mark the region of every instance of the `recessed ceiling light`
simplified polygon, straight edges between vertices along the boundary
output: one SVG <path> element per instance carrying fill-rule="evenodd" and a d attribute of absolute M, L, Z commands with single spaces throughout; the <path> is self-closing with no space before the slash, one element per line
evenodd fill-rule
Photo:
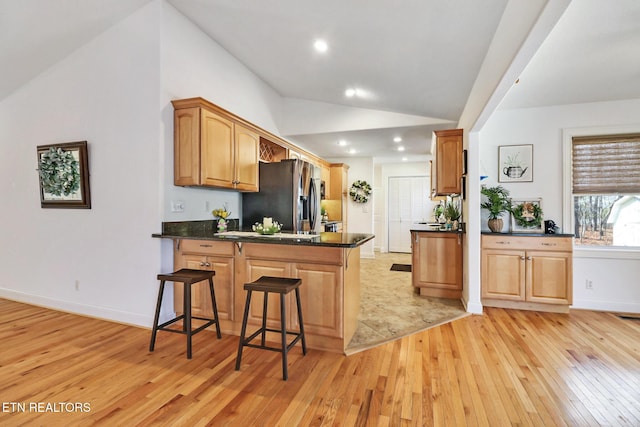
<path fill-rule="evenodd" d="M 400 137 L 394 137 L 393 141 L 397 143 L 402 141 L 402 138 Z"/>
<path fill-rule="evenodd" d="M 351 154 L 355 154 L 356 152 L 356 150 L 352 148 L 353 149 L 348 150 L 348 153 Z"/>
<path fill-rule="evenodd" d="M 344 146 L 347 145 L 347 141 L 345 140 L 340 140 L 336 143 L 340 146 Z"/>
<path fill-rule="evenodd" d="M 345 95 L 350 98 L 353 97 L 363 98 L 364 99 L 371 98 L 370 94 L 366 91 L 362 89 L 358 88 L 349 88 L 345 91 Z"/>
<path fill-rule="evenodd" d="M 405 147 L 404 146 L 400 146 L 396 149 L 398 149 L 398 151 L 404 151 L 405 149 Z"/>
<path fill-rule="evenodd" d="M 402 157 L 402 161 L 406 161 L 409 159 L 406 157 Z"/>
<path fill-rule="evenodd" d="M 321 39 L 316 39 L 313 45 L 316 51 L 319 52 L 323 53 L 327 51 L 328 49 L 328 45 L 326 41 Z"/>

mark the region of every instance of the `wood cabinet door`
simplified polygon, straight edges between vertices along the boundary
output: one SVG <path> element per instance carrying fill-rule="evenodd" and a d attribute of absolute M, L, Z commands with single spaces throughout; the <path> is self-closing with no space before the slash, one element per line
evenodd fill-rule
<path fill-rule="evenodd" d="M 572 258 L 571 254 L 564 252 L 527 251 L 526 255 L 527 271 L 527 288 L 526 297 L 527 301 L 543 303 L 568 305 L 572 303 Z"/>
<path fill-rule="evenodd" d="M 462 254 L 461 235 L 457 234 L 429 232 L 427 233 L 413 233 L 413 260 L 412 264 L 416 271 L 412 270 L 414 285 L 441 289 L 462 290 Z"/>
<path fill-rule="evenodd" d="M 253 192 L 258 192 L 258 179 L 259 149 L 260 139 L 258 134 L 242 126 L 236 124 L 234 129 L 235 135 L 235 188 L 242 191 Z"/>
<path fill-rule="evenodd" d="M 216 303 L 220 319 L 234 320 L 234 291 L 233 287 L 234 259 L 231 257 L 215 257 L 196 254 L 183 254 L 180 259 L 178 268 L 185 268 L 213 271 L 217 272 L 213 279 L 216 299 Z M 192 315 L 202 316 L 212 318 L 213 313 L 209 289 L 208 280 L 191 285 L 191 300 Z M 183 313 L 183 285 L 177 282 L 174 286 L 174 308 L 177 313 Z"/>
<path fill-rule="evenodd" d="M 481 259 L 481 277 L 482 297 L 520 301 L 525 301 L 525 268 L 525 251 L 507 250 L 483 249 Z"/>
<path fill-rule="evenodd" d="M 234 126 L 233 122 L 225 118 L 201 108 L 201 164 L 200 168 L 201 180 L 201 185 L 218 187 L 233 188 L 234 174 Z"/>
<path fill-rule="evenodd" d="M 331 181 L 331 175 L 330 168 L 326 166 L 321 166 L 321 178 L 323 182 L 324 180 L 325 186 L 325 199 L 330 199 Z"/>
<path fill-rule="evenodd" d="M 291 267 L 289 262 L 254 259 L 247 259 L 245 264 L 246 272 L 246 279 L 248 282 L 256 280 L 262 276 L 287 277 L 291 277 Z M 280 303 L 278 294 L 269 294 L 267 312 L 267 326 L 276 329 L 280 329 Z M 248 319 L 248 323 L 260 325 L 262 321 L 263 303 L 264 300 L 262 292 L 252 292 L 252 297 Z M 286 316 L 288 320 L 291 315 L 291 295 L 286 295 L 287 301 L 286 300 L 287 309 Z M 245 301 L 246 295 L 246 290 L 241 298 Z M 244 301 L 242 305 L 244 311 Z"/>
<path fill-rule="evenodd" d="M 214 257 L 208 256 L 207 261 L 211 267 L 207 268 L 215 271 L 214 282 L 214 286 L 217 308 L 220 319 L 235 320 L 234 301 L 235 301 L 234 282 L 234 258 L 230 257 Z M 209 297 L 208 292 L 205 296 Z"/>
<path fill-rule="evenodd" d="M 208 282 L 202 282 L 191 285 L 191 308 L 193 316 L 201 316 L 212 317 L 212 307 L 210 301 Z M 204 270 L 211 270 L 206 267 L 207 261 L 207 257 L 202 255 L 181 255 L 178 261 L 179 265 L 176 266 L 176 270 L 180 268 L 184 268 Z M 177 313 L 184 313 L 183 296 L 183 283 L 174 283 L 174 308 Z"/>
<path fill-rule="evenodd" d="M 436 191 L 437 195 L 461 194 L 462 160 L 463 141 L 462 140 L 463 135 L 462 130 L 454 130 L 448 131 L 436 132 L 437 141 L 436 142 Z"/>
<path fill-rule="evenodd" d="M 193 108 L 178 109 L 174 111 L 174 185 L 179 186 L 200 185 L 200 108 L 195 107 Z"/>
<path fill-rule="evenodd" d="M 344 337 L 342 313 L 343 298 L 342 281 L 342 266 L 332 265 L 305 263 L 295 263 L 292 272 L 293 277 L 303 279 L 300 288 L 300 295 L 305 333 L 336 337 L 340 338 Z M 297 313 L 295 309 L 295 296 L 292 292 L 291 296 L 290 325 L 295 330 L 299 330 L 299 323 Z"/>

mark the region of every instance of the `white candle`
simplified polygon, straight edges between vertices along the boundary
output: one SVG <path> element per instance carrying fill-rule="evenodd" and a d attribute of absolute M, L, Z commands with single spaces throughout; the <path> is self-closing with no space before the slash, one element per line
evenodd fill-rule
<path fill-rule="evenodd" d="M 270 217 L 264 217 L 263 220 L 263 228 L 271 228 L 273 224 L 272 218 Z"/>

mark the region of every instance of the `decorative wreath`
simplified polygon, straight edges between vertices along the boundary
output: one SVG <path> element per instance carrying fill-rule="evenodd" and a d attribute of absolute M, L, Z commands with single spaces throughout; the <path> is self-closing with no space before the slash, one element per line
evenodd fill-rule
<path fill-rule="evenodd" d="M 511 212 L 517 225 L 526 228 L 536 228 L 541 227 L 543 211 L 539 205 L 531 202 L 525 202 L 511 208 Z"/>
<path fill-rule="evenodd" d="M 71 151 L 66 151 L 61 148 L 57 148 L 51 147 L 49 150 L 41 155 L 38 166 L 38 170 L 44 192 L 57 196 L 67 196 L 77 191 L 80 187 L 80 176 L 79 161 L 76 159 Z"/>
<path fill-rule="evenodd" d="M 352 185 L 350 189 L 349 194 L 352 200 L 357 203 L 367 203 L 372 192 L 372 188 L 366 181 L 356 180 Z"/>

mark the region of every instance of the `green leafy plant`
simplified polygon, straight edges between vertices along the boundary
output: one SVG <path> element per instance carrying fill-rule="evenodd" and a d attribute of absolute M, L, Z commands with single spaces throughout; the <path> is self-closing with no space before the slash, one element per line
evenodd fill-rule
<path fill-rule="evenodd" d="M 543 212 L 539 204 L 531 202 L 525 202 L 512 207 L 510 210 L 513 215 L 515 222 L 520 226 L 526 228 L 539 228 L 542 222 Z"/>
<path fill-rule="evenodd" d="M 488 210 L 489 214 L 489 219 L 496 219 L 501 218 L 503 214 L 510 211 L 509 191 L 501 186 L 500 185 L 493 187 L 482 186 L 481 190 L 481 194 L 485 197 L 485 201 L 481 203 L 481 208 Z"/>
<path fill-rule="evenodd" d="M 42 184 L 42 187 L 45 192 L 56 196 L 67 196 L 77 191 L 80 187 L 80 175 L 79 162 L 70 151 L 52 147 L 46 152 L 42 154 L 39 161 L 38 170 Z"/>
<path fill-rule="evenodd" d="M 452 220 L 450 221 L 455 221 L 459 219 L 461 214 L 459 209 L 457 205 L 452 202 L 448 202 L 445 207 L 444 209 L 444 213 L 445 219 Z"/>

